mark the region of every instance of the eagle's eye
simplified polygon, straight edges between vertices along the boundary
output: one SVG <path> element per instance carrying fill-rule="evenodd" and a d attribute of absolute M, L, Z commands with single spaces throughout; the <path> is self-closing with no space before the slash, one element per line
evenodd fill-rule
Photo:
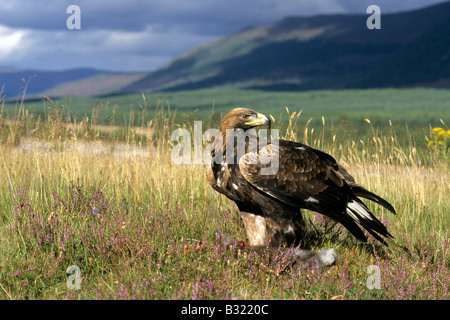
<path fill-rule="evenodd" d="M 242 118 L 246 120 L 249 119 L 251 116 L 251 114 L 245 114 L 241 117 L 244 117 Z"/>

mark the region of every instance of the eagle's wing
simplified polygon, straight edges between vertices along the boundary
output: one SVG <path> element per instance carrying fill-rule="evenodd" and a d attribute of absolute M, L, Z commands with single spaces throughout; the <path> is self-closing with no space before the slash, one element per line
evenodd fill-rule
<path fill-rule="evenodd" d="M 279 140 L 279 145 L 272 143 L 257 151 L 247 153 L 239 159 L 239 165 L 242 175 L 254 186 L 260 190 L 292 206 L 300 207 L 321 208 L 328 208 L 324 211 L 340 213 L 344 210 L 349 197 L 348 187 L 345 183 L 345 179 L 333 165 L 337 164 L 332 157 L 324 153 L 318 155 L 315 150 L 305 145 L 288 141 Z M 278 164 L 274 161 L 269 161 L 278 159 Z M 273 165 L 273 170 L 268 169 Z"/>
<path fill-rule="evenodd" d="M 366 240 L 365 236 L 355 223 L 357 223 L 366 229 L 379 240 L 383 241 L 373 230 L 387 237 L 391 237 L 386 228 L 369 210 L 362 201 L 358 199 L 346 181 L 347 171 L 343 172 L 333 157 L 325 153 L 302 144 L 278 139 L 278 144 L 273 142 L 257 151 L 247 153 L 240 158 L 239 163 L 240 171 L 247 181 L 262 192 L 291 206 L 313 210 L 328 216 L 344 225 L 353 234 L 362 241 Z"/>

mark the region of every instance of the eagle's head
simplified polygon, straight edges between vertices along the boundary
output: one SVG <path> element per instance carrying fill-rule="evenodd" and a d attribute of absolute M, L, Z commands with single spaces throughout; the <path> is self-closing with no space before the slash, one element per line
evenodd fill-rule
<path fill-rule="evenodd" d="M 221 125 L 221 131 L 225 131 L 227 129 L 241 129 L 246 130 L 257 126 L 266 125 L 270 126 L 271 122 L 268 117 L 253 110 L 245 108 L 235 108 L 230 111 L 223 119 Z"/>

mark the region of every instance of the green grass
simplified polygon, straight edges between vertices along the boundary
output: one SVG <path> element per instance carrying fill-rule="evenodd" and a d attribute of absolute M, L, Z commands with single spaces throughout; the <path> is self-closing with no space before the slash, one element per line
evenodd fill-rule
<path fill-rule="evenodd" d="M 92 98 L 66 98 L 56 99 L 53 103 L 47 100 L 26 102 L 25 108 L 34 114 L 44 116 L 49 112 L 48 108 L 54 104 L 59 105 L 80 121 L 85 115 L 90 116 L 94 108 L 101 110 L 98 122 L 105 124 L 124 124 L 133 121 L 134 126 L 154 117 L 157 108 L 170 106 L 171 110 L 176 111 L 176 122 L 210 118 L 212 111 L 217 113 L 216 122 L 220 121 L 220 114 L 224 115 L 229 109 L 239 106 L 249 107 L 266 114 L 273 114 L 278 120 L 287 106 L 291 112 L 304 110 L 298 124 L 303 126 L 311 117 L 314 127 L 322 123 L 321 117 L 333 122 L 334 126 L 346 128 L 357 134 L 367 134 L 367 127 L 363 119 L 369 118 L 375 127 L 388 128 L 391 121 L 399 135 L 406 135 L 406 124 L 408 128 L 408 134 L 418 138 L 428 132 L 428 125 L 439 126 L 441 118 L 448 124 L 450 120 L 450 90 L 438 89 L 388 89 L 325 91 L 287 92 L 269 92 L 222 87 L 214 89 L 200 90 L 171 93 L 150 93 L 140 94 L 123 95 Z M 18 107 L 13 103 L 6 103 L 5 112 L 13 115 Z M 136 116 L 130 120 L 130 112 L 138 113 L 147 109 L 146 120 Z"/>

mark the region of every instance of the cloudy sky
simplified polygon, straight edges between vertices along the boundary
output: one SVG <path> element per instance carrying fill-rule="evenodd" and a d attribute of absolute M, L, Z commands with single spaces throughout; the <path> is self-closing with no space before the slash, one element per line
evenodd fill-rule
<path fill-rule="evenodd" d="M 290 16 L 306 16 L 335 13 L 366 14 L 366 8 L 372 4 L 378 5 L 383 13 L 405 11 L 443 2 L 444 0 L 243 0 L 67 0 L 0 0 L 0 68 L 30 68 L 42 70 L 62 70 L 80 67 L 87 67 L 115 71 L 150 71 L 162 66 L 178 55 L 191 48 L 206 43 L 247 26 L 269 23 Z M 69 5 L 78 5 L 81 11 L 81 30 L 68 30 L 66 22 L 70 15 L 66 12 Z"/>

